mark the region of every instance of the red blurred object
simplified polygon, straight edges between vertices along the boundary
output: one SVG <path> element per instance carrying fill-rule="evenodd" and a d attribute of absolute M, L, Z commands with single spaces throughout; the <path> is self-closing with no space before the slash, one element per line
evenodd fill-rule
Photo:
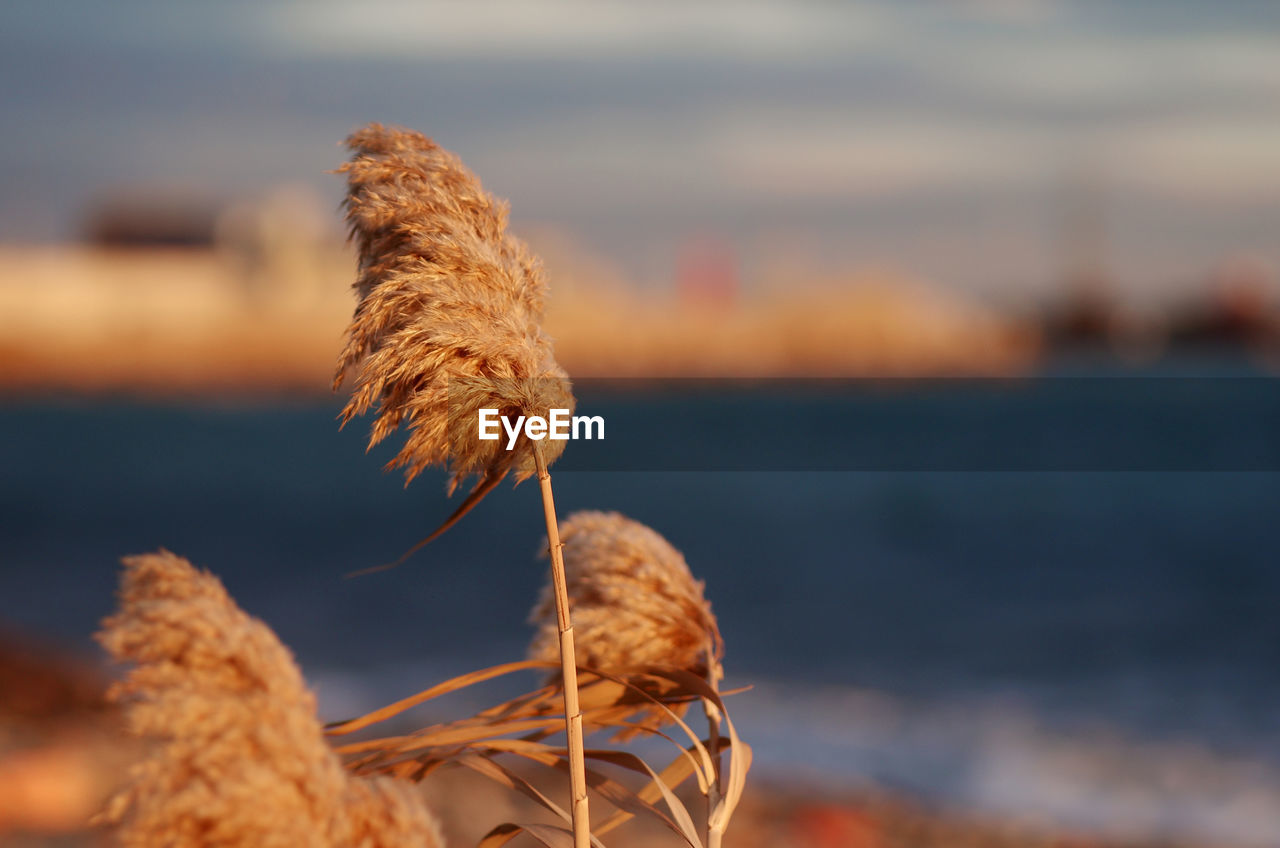
<path fill-rule="evenodd" d="M 791 827 L 794 843 L 815 848 L 881 848 L 884 844 L 880 836 L 880 828 L 871 817 L 854 809 L 834 804 L 807 804 L 797 808 L 792 816 Z"/>
<path fill-rule="evenodd" d="M 709 306 L 722 308 L 732 306 L 738 298 L 740 286 L 737 264 L 732 247 L 727 241 L 713 237 L 700 237 L 689 241 L 681 248 L 677 263 L 677 285 L 680 301 L 686 305 Z"/>

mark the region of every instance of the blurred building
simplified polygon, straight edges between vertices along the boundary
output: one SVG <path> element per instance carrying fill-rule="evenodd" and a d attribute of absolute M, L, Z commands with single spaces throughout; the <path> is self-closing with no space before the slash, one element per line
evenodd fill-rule
<path fill-rule="evenodd" d="M 84 239 L 93 246 L 108 248 L 141 249 L 174 247 L 181 248 L 207 248 L 213 246 L 218 217 L 222 204 L 214 197 L 170 191 L 126 190 L 106 195 L 91 204 L 83 226 Z"/>
<path fill-rule="evenodd" d="M 1280 343 L 1280 319 L 1273 298 L 1276 283 L 1273 271 L 1260 260 L 1245 257 L 1225 261 L 1209 274 L 1201 296 L 1175 310 L 1170 319 L 1170 339 L 1174 344 L 1218 347 L 1241 346 L 1252 349 L 1273 348 Z"/>

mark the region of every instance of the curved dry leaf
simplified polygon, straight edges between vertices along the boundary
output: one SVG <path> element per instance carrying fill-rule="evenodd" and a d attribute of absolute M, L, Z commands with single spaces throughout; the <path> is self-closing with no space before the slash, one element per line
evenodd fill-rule
<path fill-rule="evenodd" d="M 702 848 L 702 844 L 696 828 L 687 809 L 659 774 L 652 769 L 642 758 L 627 752 L 615 751 L 584 752 L 584 757 L 591 759 L 599 759 L 635 769 L 637 766 L 650 776 L 651 783 L 658 791 L 675 818 L 687 842 L 695 848 Z"/>
<path fill-rule="evenodd" d="M 751 748 L 740 740 L 720 692 L 696 674 L 675 667 L 651 666 L 616 675 L 584 667 L 590 705 L 583 707 L 584 723 L 601 730 L 620 728 L 666 739 L 680 752 L 662 772 L 656 772 L 642 759 L 624 750 L 588 749 L 586 757 L 644 775 L 647 783 L 635 792 L 595 770 L 587 771 L 592 790 L 618 808 L 594 829 L 601 834 L 643 813 L 654 815 L 692 848 L 701 848 L 700 837 L 692 817 L 673 791 L 692 774 L 696 776 L 699 790 L 709 801 L 708 827 L 722 834 L 741 798 L 751 761 Z M 355 742 L 336 748 L 340 754 L 357 757 L 347 767 L 358 773 L 388 773 L 415 781 L 444 764 L 462 764 L 534 799 L 568 823 L 567 814 L 526 781 L 491 759 L 504 752 L 559 771 L 566 768 L 566 751 L 541 741 L 562 731 L 563 715 L 558 688 L 549 685 L 480 711 L 473 716 L 424 728 L 411 734 Z M 382 709 L 332 727 L 330 733 L 350 733 L 399 714 L 429 699 L 510 673 L 550 665 L 544 662 L 524 661 L 495 666 L 459 676 Z M 721 736 L 713 726 L 709 740 L 702 740 L 668 705 L 700 700 L 719 713 L 725 735 Z M 662 730 L 628 721 L 638 709 L 666 711 L 692 743 L 686 747 Z M 499 845 L 513 837 L 516 832 L 494 829 L 482 844 Z M 730 752 L 727 775 L 723 775 L 720 754 Z M 654 805 L 661 799 L 670 811 L 670 816 Z M 652 681 L 663 682 L 655 691 Z"/>
<path fill-rule="evenodd" d="M 429 700 L 464 688 L 471 685 L 525 669 L 554 667 L 555 665 L 538 661 L 525 660 L 497 665 L 458 676 L 397 702 L 357 718 L 331 724 L 326 727 L 326 732 L 332 735 L 343 735 L 351 733 L 392 717 Z"/>
<path fill-rule="evenodd" d="M 730 738 L 732 752 L 730 762 L 728 785 L 723 798 L 709 814 L 709 824 L 723 831 L 744 793 L 746 776 L 750 767 L 752 754 L 750 747 L 741 741 L 727 709 L 719 693 L 704 680 L 684 670 L 654 667 L 644 670 L 650 674 L 666 678 L 692 691 L 715 705 L 719 710 Z"/>
<path fill-rule="evenodd" d="M 689 750 L 685 749 L 682 754 L 673 759 L 671 763 L 659 773 L 663 783 L 672 789 L 678 788 L 694 771 L 696 765 Z M 603 834 L 628 821 L 632 816 L 624 811 L 619 810 L 594 827 L 595 832 Z M 636 796 L 649 803 L 656 801 L 661 795 L 660 785 L 651 779 L 643 788 L 636 792 Z M 604 759 L 614 754 L 626 752 L 600 751 L 588 751 L 584 754 L 587 759 Z M 728 740 L 722 740 L 721 750 L 728 746 Z M 609 759 L 622 767 L 627 767 L 625 763 L 616 761 Z"/>
<path fill-rule="evenodd" d="M 512 823 L 504 823 L 496 826 L 487 833 L 477 844 L 477 848 L 498 848 L 525 831 L 524 826 Z"/>
<path fill-rule="evenodd" d="M 705 795 L 712 780 L 714 780 L 715 770 L 712 760 L 700 738 L 679 716 L 661 701 L 655 698 L 642 688 L 634 685 L 626 679 L 603 672 L 596 671 L 595 673 L 623 684 L 667 713 L 672 723 L 676 724 L 684 731 L 691 741 L 702 762 L 702 769 L 695 769 L 701 792 Z M 685 672 L 678 672 L 697 680 L 696 676 Z"/>
<path fill-rule="evenodd" d="M 571 831 L 553 826 L 537 824 L 522 825 L 511 823 L 504 823 L 495 827 L 477 843 L 477 848 L 498 848 L 522 833 L 527 833 L 549 848 L 573 848 L 573 835 Z"/>
<path fill-rule="evenodd" d="M 608 753 L 631 759 L 625 767 L 650 775 L 650 783 L 657 787 L 676 819 L 669 817 L 635 792 L 596 770 L 586 768 L 586 776 L 589 788 L 620 810 L 628 811 L 633 815 L 644 813 L 654 816 L 677 835 L 681 837 L 693 848 L 700 848 L 696 831 L 687 810 L 666 785 L 640 757 L 624 752 L 617 751 Z M 495 740 L 482 746 L 497 751 L 506 751 L 544 765 L 552 766 L 562 772 L 568 773 L 567 750 L 522 740 Z M 621 764 L 612 758 L 595 757 L 604 761 Z"/>
<path fill-rule="evenodd" d="M 567 823 L 572 824 L 572 816 L 548 798 L 528 781 L 486 756 L 479 755 L 458 758 L 457 763 L 487 776 L 528 797 Z M 549 827 L 544 825 L 523 825 L 526 832 L 533 834 L 532 828 L 544 828 Z M 598 848 L 605 848 L 595 836 L 591 836 L 591 843 Z M 570 836 L 569 848 L 572 848 L 572 831 L 563 831 Z M 563 830 L 557 828 L 551 830 Z"/>

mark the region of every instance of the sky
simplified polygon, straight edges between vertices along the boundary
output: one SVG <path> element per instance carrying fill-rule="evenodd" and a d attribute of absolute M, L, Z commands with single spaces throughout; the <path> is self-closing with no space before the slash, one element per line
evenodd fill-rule
<path fill-rule="evenodd" d="M 1051 295 L 1083 251 L 1104 263 L 1120 296 L 1147 300 L 1186 293 L 1225 263 L 1247 259 L 1273 271 L 1280 266 L 1280 4 L 1269 0 L 855 0 L 848 2 L 499 2 L 115 2 L 10 0 L 0 12 L 0 118 L 0 242 L 75 238 L 94 202 L 129 187 L 176 188 L 226 199 L 255 196 L 278 184 L 310 185 L 328 205 L 340 198 L 341 138 L 369 119 L 415 127 L 461 155 L 492 191 L 511 200 L 515 226 L 559 228 L 638 282 L 669 280 L 683 244 L 709 237 L 729 244 L 746 276 L 807 277 L 859 269 L 890 270 L 979 295 L 1016 302 Z M 1079 208 L 1094 210 L 1096 236 L 1084 238 L 1069 223 Z"/>

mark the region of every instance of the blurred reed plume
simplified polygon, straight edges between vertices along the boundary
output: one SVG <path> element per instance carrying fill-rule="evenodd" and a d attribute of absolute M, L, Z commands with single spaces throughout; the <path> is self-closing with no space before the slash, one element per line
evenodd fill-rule
<path fill-rule="evenodd" d="M 574 626 L 582 640 L 579 664 L 601 671 L 616 673 L 651 665 L 671 666 L 717 681 L 722 677 L 720 662 L 724 644 L 701 581 L 695 581 L 682 555 L 656 531 L 616 512 L 578 511 L 560 524 L 569 596 L 574 612 Z M 549 661 L 557 659 L 557 635 L 552 587 L 546 587 L 529 620 L 539 627 L 528 652 L 531 659 Z"/>
<path fill-rule="evenodd" d="M 111 695 L 124 703 L 130 728 L 154 744 L 150 755 L 132 768 L 128 784 L 111 801 L 101 818 L 120 824 L 120 844 L 142 848 L 189 845 L 258 848 L 265 846 L 440 846 L 442 842 L 436 822 L 412 785 L 386 777 L 349 777 L 323 737 L 314 699 L 290 653 L 267 626 L 240 610 L 216 578 L 167 551 L 125 559 L 119 611 L 105 621 L 99 640 L 116 659 L 136 664 Z"/>
<path fill-rule="evenodd" d="M 548 415 L 550 409 L 575 407 L 567 376 L 554 359 L 550 340 L 540 329 L 546 285 L 539 263 L 521 241 L 506 233 L 507 206 L 485 192 L 477 178 L 457 158 L 420 133 L 369 124 L 346 139 L 353 157 L 338 170 L 347 175 L 346 218 L 359 253 L 358 278 L 354 284 L 359 300 L 333 384 L 337 389 L 350 369 L 356 369 L 355 389 L 341 415 L 344 423 L 378 405 L 369 445 L 377 444 L 407 419 L 411 433 L 390 467 L 405 467 L 408 480 L 430 465 L 447 465 L 452 474 L 450 490 L 469 475 L 482 475 L 490 485 L 511 471 L 519 481 L 535 473 L 531 442 L 524 440 L 510 452 L 503 442 L 477 439 L 477 412 L 483 408 L 499 409 L 503 415 Z M 547 464 L 554 462 L 565 442 L 544 441 L 539 447 Z"/>

